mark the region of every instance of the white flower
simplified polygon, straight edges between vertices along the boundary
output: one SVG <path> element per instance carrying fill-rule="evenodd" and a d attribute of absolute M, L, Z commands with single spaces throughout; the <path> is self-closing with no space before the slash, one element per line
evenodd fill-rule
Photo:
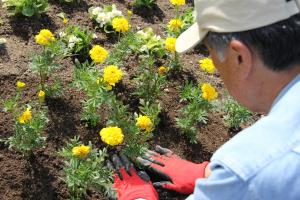
<path fill-rule="evenodd" d="M 72 49 L 75 45 L 77 43 L 83 40 L 81 40 L 81 39 L 73 35 L 72 34 L 69 38 L 68 48 Z"/>
<path fill-rule="evenodd" d="M 96 7 L 92 9 L 92 15 L 96 16 L 100 14 L 102 10 L 102 8 L 100 7 Z"/>
<path fill-rule="evenodd" d="M 92 39 L 97 39 L 99 37 L 94 33 L 92 37 L 94 38 Z"/>
<path fill-rule="evenodd" d="M 110 12 L 113 18 L 118 16 L 122 16 L 122 12 L 118 10 L 112 10 L 112 12 Z"/>
<path fill-rule="evenodd" d="M 59 32 L 59 37 L 61 38 L 66 36 L 66 33 L 64 32 Z"/>
<path fill-rule="evenodd" d="M 100 27 L 102 27 L 110 21 L 110 20 L 107 15 L 106 13 L 101 13 L 97 16 L 96 20 L 100 25 Z"/>
<path fill-rule="evenodd" d="M 0 38 L 0 45 L 6 44 L 6 42 L 7 42 L 5 38 Z"/>

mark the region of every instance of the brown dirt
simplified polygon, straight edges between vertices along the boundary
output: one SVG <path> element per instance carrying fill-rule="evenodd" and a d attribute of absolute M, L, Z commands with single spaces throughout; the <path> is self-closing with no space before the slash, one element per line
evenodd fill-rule
<path fill-rule="evenodd" d="M 64 97 L 47 100 L 50 122 L 45 133 L 47 137 L 46 148 L 35 152 L 35 157 L 28 162 L 17 152 L 9 150 L 7 146 L 0 144 L 0 199 L 11 200 L 26 199 L 47 200 L 68 199 L 68 191 L 61 179 L 63 162 L 55 153 L 71 138 L 78 134 L 85 141 L 90 141 L 98 147 L 103 146 L 98 137 L 98 132 L 101 127 L 89 128 L 80 120 L 82 94 L 69 87 L 72 80 L 72 62 L 70 58 L 61 62 L 62 66 L 56 74 L 63 80 L 64 90 Z M 120 0 L 107 0 L 99 2 L 93 1 L 84 1 L 77 5 L 61 5 L 55 0 L 50 0 L 49 10 L 40 19 L 30 19 L 21 17 L 9 18 L 5 9 L 0 6 L 0 11 L 3 22 L 0 26 L 0 37 L 5 37 L 7 41 L 6 48 L 0 50 L 0 99 L 6 99 L 14 92 L 16 80 L 22 80 L 26 82 L 27 86 L 24 92 L 26 94 L 23 103 L 36 96 L 37 79 L 28 69 L 29 58 L 38 48 L 34 41 L 34 35 L 42 28 L 47 28 L 57 33 L 63 26 L 61 20 L 56 14 L 64 11 L 70 19 L 70 24 L 76 24 L 92 29 L 93 25 L 88 16 L 87 9 L 92 5 L 115 3 L 125 13 L 129 5 Z M 223 87 L 222 83 L 217 76 L 206 75 L 199 71 L 197 62 L 205 51 L 198 49 L 182 57 L 182 62 L 184 66 L 184 73 L 179 77 L 169 78 L 169 82 L 165 89 L 165 95 L 159 98 L 164 108 L 161 117 L 161 121 L 150 143 L 151 148 L 156 144 L 169 148 L 184 158 L 197 162 L 208 160 L 216 149 L 229 139 L 228 129 L 224 126 L 221 113 L 214 113 L 210 115 L 208 124 L 199 127 L 198 137 L 198 144 L 191 145 L 175 126 L 174 118 L 178 115 L 177 110 L 182 106 L 179 102 L 179 88 L 185 80 L 211 81 L 219 88 Z M 158 0 L 158 5 L 153 12 L 142 10 L 135 10 L 131 23 L 141 27 L 151 26 L 159 34 L 163 35 L 163 27 L 174 14 L 174 10 L 167 0 Z M 13 123 L 10 115 L 0 111 L 0 138 L 6 138 L 13 134 Z M 159 191 L 160 199 L 183 199 L 187 197 L 173 192 Z M 98 32 L 99 42 L 108 48 L 112 45 L 111 40 L 105 35 Z M 102 195 L 94 191 L 89 191 L 87 199 L 105 199 Z M 135 65 L 135 60 L 127 62 L 125 68 Z M 126 84 L 118 87 L 120 91 L 128 89 Z"/>

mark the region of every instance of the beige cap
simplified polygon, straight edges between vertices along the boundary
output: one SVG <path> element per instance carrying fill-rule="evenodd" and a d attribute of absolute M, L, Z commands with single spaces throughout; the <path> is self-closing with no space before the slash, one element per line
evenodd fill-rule
<path fill-rule="evenodd" d="M 176 52 L 182 53 L 194 47 L 202 41 L 208 32 L 239 32 L 259 28 L 284 20 L 300 12 L 300 0 L 194 0 L 195 4 L 196 18 L 196 22 L 178 37 L 176 44 Z"/>

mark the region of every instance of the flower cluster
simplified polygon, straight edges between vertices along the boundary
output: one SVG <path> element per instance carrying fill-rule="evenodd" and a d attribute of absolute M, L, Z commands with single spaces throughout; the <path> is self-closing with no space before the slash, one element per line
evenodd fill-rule
<path fill-rule="evenodd" d="M 136 120 L 136 126 L 143 130 L 146 130 L 147 132 L 151 132 L 151 131 L 153 128 L 153 124 L 151 120 L 148 116 L 139 115 L 138 119 L 137 117 Z"/>
<path fill-rule="evenodd" d="M 178 19 L 179 18 L 175 18 L 171 20 L 170 21 L 168 24 L 168 28 L 169 30 L 174 32 L 178 32 L 183 28 L 183 24 L 182 20 Z"/>
<path fill-rule="evenodd" d="M 89 52 L 91 58 L 94 62 L 99 63 L 103 63 L 106 59 L 107 58 L 109 53 L 108 52 L 108 51 L 99 45 L 95 45 Z"/>
<path fill-rule="evenodd" d="M 202 95 L 203 98 L 208 101 L 211 101 L 217 98 L 218 96 L 218 94 L 214 87 L 212 86 L 208 83 L 203 83 L 201 87 Z"/>
<path fill-rule="evenodd" d="M 185 5 L 185 0 L 170 0 L 171 4 L 173 4 L 175 6 L 180 6 Z"/>
<path fill-rule="evenodd" d="M 119 82 L 122 78 L 123 74 L 122 72 L 117 66 L 113 65 L 110 65 L 104 68 L 103 76 L 103 80 L 109 84 L 111 86 L 115 86 L 115 84 Z"/>
<path fill-rule="evenodd" d="M 175 50 L 176 38 L 166 38 L 165 42 L 165 46 L 166 50 L 167 50 L 171 52 L 175 52 Z"/>
<path fill-rule="evenodd" d="M 31 120 L 32 118 L 31 110 L 30 108 L 26 108 L 26 109 L 19 118 L 19 122 L 20 124 L 24 124 Z"/>
<path fill-rule="evenodd" d="M 81 145 L 79 146 L 77 146 L 72 148 L 72 154 L 75 156 L 82 158 L 86 158 L 90 151 L 90 147 L 89 146 Z"/>
<path fill-rule="evenodd" d="M 54 41 L 55 39 L 55 38 L 53 34 L 50 30 L 46 29 L 42 29 L 35 37 L 36 43 L 42 45 L 49 45 L 51 41 Z"/>
<path fill-rule="evenodd" d="M 101 28 L 105 27 L 107 25 L 111 25 L 113 19 L 117 17 L 123 17 L 123 15 L 121 11 L 117 9 L 115 4 L 110 5 L 112 6 L 98 7 L 92 7 L 89 9 L 90 17 L 95 20 L 99 24 Z"/>
<path fill-rule="evenodd" d="M 124 136 L 122 131 L 123 130 L 116 126 L 112 127 L 107 127 L 102 129 L 99 134 L 100 134 L 101 138 L 102 141 L 112 146 L 115 146 L 121 144 L 123 142 Z"/>
<path fill-rule="evenodd" d="M 124 33 L 128 31 L 130 27 L 130 25 L 128 21 L 125 17 L 117 17 L 113 19 L 112 22 L 113 29 L 117 32 Z"/>
<path fill-rule="evenodd" d="M 215 71 L 215 67 L 212 60 L 209 58 L 204 58 L 199 60 L 199 65 L 201 69 L 211 74 L 213 74 Z"/>

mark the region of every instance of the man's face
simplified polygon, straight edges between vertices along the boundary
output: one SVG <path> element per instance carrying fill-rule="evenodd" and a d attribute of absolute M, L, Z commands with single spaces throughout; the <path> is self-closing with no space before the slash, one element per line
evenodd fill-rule
<path fill-rule="evenodd" d="M 220 60 L 219 56 L 216 50 L 213 49 L 206 45 L 208 49 L 215 66 L 219 73 L 225 85 L 229 92 L 237 101 L 251 110 L 255 110 L 253 103 L 251 92 L 251 86 L 249 82 L 245 76 L 245 72 L 242 68 L 241 62 L 243 62 L 237 53 L 229 47 L 224 50 L 224 59 Z"/>

